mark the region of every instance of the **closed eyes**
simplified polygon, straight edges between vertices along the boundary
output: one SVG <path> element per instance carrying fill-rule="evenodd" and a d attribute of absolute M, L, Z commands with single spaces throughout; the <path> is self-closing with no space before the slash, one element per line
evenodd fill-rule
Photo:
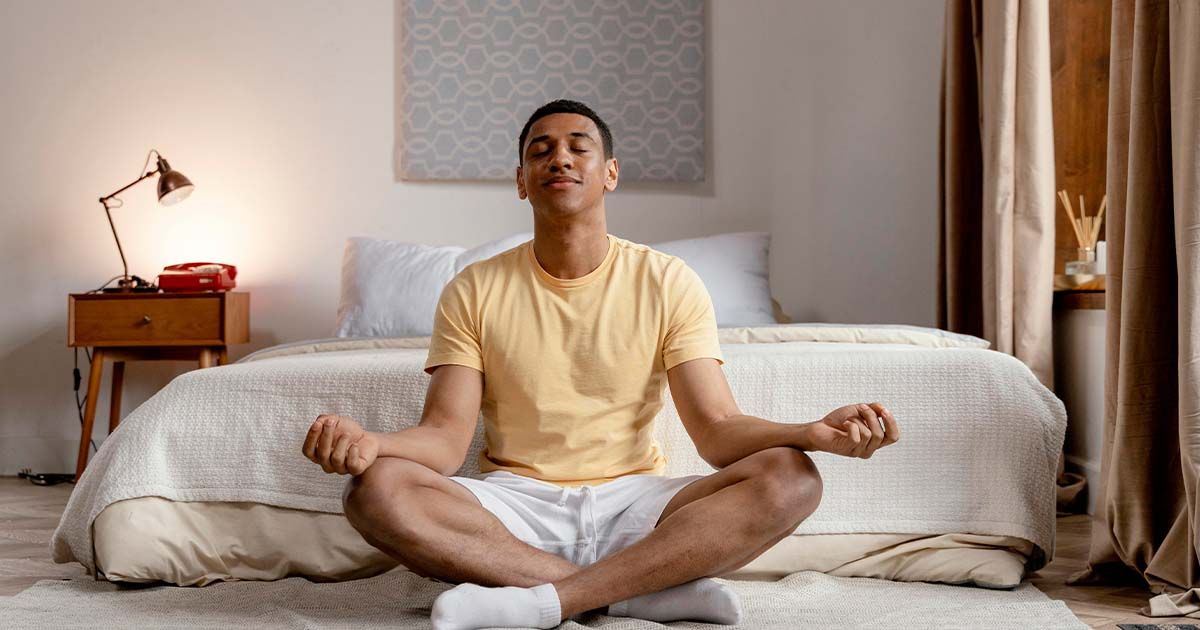
<path fill-rule="evenodd" d="M 549 154 L 549 149 L 542 151 L 533 154 L 536 157 L 540 157 Z M 586 149 L 576 148 L 571 149 L 577 153 L 587 153 L 588 151 Z"/>

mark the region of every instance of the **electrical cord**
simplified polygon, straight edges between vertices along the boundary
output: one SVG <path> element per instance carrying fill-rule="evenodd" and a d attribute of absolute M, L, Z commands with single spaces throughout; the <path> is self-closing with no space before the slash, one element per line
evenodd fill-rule
<path fill-rule="evenodd" d="M 152 155 L 157 155 L 160 159 L 162 155 L 158 153 L 156 149 L 151 149 L 148 153 L 146 160 L 142 168 L 138 174 L 139 177 L 144 174 L 148 172 L 149 167 Z"/>
<path fill-rule="evenodd" d="M 113 280 L 119 279 L 124 276 L 119 274 L 107 280 L 104 284 L 97 288 L 89 291 L 85 292 L 87 294 L 101 292 L 105 288 L 111 284 Z"/>
<path fill-rule="evenodd" d="M 31 483 L 42 486 L 55 485 L 62 482 L 74 483 L 74 475 L 62 473 L 32 473 L 30 468 L 23 468 L 18 473 L 18 477 L 29 479 Z"/>
<path fill-rule="evenodd" d="M 132 274 L 128 277 L 133 281 L 133 287 L 148 287 L 157 290 L 157 287 L 152 283 L 137 275 Z M 101 292 L 111 284 L 115 280 L 122 278 L 122 275 L 118 275 L 111 278 L 107 281 L 101 287 L 85 292 L 85 294 L 97 293 Z"/>
<path fill-rule="evenodd" d="M 149 164 L 153 155 L 158 155 L 161 159 L 161 155 L 155 149 L 151 149 L 147 156 L 144 166 L 138 174 L 139 177 L 148 173 Z M 119 208 L 123 206 L 123 200 L 118 197 L 114 197 L 104 202 L 107 208 L 114 209 Z"/>
<path fill-rule="evenodd" d="M 84 423 L 83 411 L 87 401 L 86 393 L 81 401 L 79 396 L 79 392 L 82 379 L 78 364 L 78 355 L 79 347 L 75 347 L 75 364 L 73 370 L 73 387 L 81 429 Z M 115 280 L 124 277 L 121 275 L 116 275 L 106 281 L 99 287 L 86 293 L 96 293 L 100 292 Z M 91 353 L 85 346 L 84 350 L 88 360 L 89 374 L 91 369 L 93 358 Z M 89 439 L 92 450 L 95 451 L 99 449 L 95 443 L 94 439 Z"/>
<path fill-rule="evenodd" d="M 84 424 L 83 410 L 87 402 L 87 394 L 85 394 L 81 402 L 79 391 L 82 379 L 78 364 L 78 346 L 75 349 L 75 366 L 73 370 L 73 383 L 74 393 L 81 430 Z M 88 357 L 89 371 L 90 372 L 92 361 L 92 355 L 85 347 L 85 353 Z M 96 446 L 94 439 L 88 438 L 93 452 L 99 449 Z"/>

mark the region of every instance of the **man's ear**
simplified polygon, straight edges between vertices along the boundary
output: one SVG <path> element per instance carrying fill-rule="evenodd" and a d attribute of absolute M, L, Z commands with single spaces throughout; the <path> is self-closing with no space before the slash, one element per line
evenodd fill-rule
<path fill-rule="evenodd" d="M 523 200 L 527 198 L 527 194 L 523 178 L 522 166 L 518 166 L 516 170 L 516 182 L 518 195 L 519 199 Z"/>
<path fill-rule="evenodd" d="M 617 186 L 619 175 L 619 165 L 616 158 L 608 159 L 605 185 L 605 189 L 610 192 L 614 190 Z"/>

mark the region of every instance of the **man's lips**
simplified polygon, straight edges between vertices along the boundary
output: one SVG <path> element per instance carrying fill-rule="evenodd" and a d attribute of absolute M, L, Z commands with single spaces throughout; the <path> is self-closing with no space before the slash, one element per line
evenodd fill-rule
<path fill-rule="evenodd" d="M 566 189 L 580 182 L 570 178 L 560 177 L 549 179 L 545 184 L 546 187 L 554 189 Z"/>

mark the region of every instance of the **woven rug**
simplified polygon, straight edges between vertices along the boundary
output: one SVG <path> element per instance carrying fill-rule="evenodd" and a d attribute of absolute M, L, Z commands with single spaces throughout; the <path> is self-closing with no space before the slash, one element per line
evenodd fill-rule
<path fill-rule="evenodd" d="M 430 628 L 429 612 L 436 595 L 454 586 L 400 568 L 368 579 L 319 584 L 300 577 L 270 582 L 221 582 L 204 587 L 122 586 L 85 577 L 62 580 L 43 580 L 12 598 L 0 598 L 0 619 L 5 627 L 29 629 L 106 628 Z M 1051 600 L 1027 582 L 1012 591 L 920 583 L 902 583 L 864 578 L 838 578 L 815 572 L 797 572 L 774 582 L 718 579 L 735 590 L 741 598 L 744 615 L 738 629 L 857 628 L 1087 629 L 1062 602 Z M 736 628 L 696 622 L 659 623 L 592 613 L 563 623 L 559 628 L 607 628 L 615 630 L 661 628 Z"/>

